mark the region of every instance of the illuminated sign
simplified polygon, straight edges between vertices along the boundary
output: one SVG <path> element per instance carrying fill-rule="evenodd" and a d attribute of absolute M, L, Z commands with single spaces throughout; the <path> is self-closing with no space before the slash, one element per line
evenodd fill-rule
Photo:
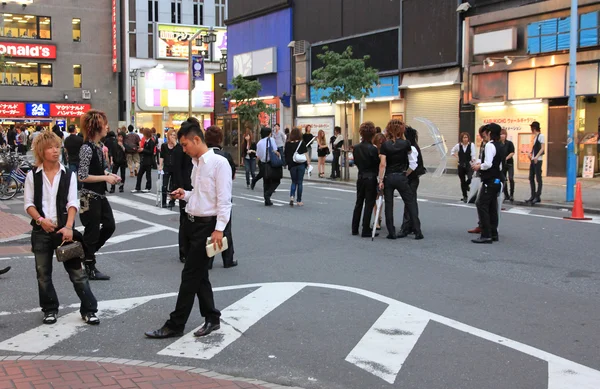
<path fill-rule="evenodd" d="M 83 115 L 83 114 L 91 109 L 91 104 L 50 104 L 50 115 L 53 117 L 79 117 Z"/>
<path fill-rule="evenodd" d="M 0 42 L 0 55 L 5 55 L 9 57 L 22 58 L 49 59 L 56 59 L 56 46 L 54 45 L 21 43 L 11 42 Z"/>
<path fill-rule="evenodd" d="M 19 102 L 0 102 L 0 117 L 17 117 L 25 115 L 25 103 Z"/>
<path fill-rule="evenodd" d="M 26 116 L 31 117 L 46 117 L 50 116 L 50 104 L 46 103 L 27 103 L 26 106 Z"/>
<path fill-rule="evenodd" d="M 113 72 L 117 72 L 117 9 L 116 0 L 112 0 L 112 68 Z"/>
<path fill-rule="evenodd" d="M 203 26 L 190 26 L 174 24 L 156 24 L 156 50 L 157 58 L 164 59 L 183 59 L 187 60 L 189 55 L 188 50 L 188 43 L 191 37 L 198 31 L 208 32 L 211 28 Z M 217 41 L 213 46 L 213 56 L 212 60 L 215 61 L 220 58 L 220 51 L 219 46 L 226 48 L 227 39 L 226 38 L 226 29 L 219 29 L 215 28 L 214 32 L 217 36 Z M 201 45 L 196 45 L 197 42 L 193 42 L 192 51 L 192 55 L 201 55 L 208 59 L 210 56 L 210 45 L 202 43 L 200 36 L 198 41 Z M 218 51 L 219 56 L 215 57 Z"/>

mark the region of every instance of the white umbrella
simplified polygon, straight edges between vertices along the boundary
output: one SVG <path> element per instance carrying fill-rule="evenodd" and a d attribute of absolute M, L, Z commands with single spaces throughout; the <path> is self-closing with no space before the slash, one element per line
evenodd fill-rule
<path fill-rule="evenodd" d="M 428 127 L 429 133 L 433 141 L 433 144 L 421 148 L 422 151 L 430 147 L 435 147 L 438 152 L 440 158 L 440 162 L 434 171 L 433 176 L 438 178 L 442 176 L 446 170 L 447 164 L 447 148 L 445 140 L 443 136 L 436 125 L 428 119 L 419 117 L 414 119 L 423 123 Z"/>
<path fill-rule="evenodd" d="M 376 202 L 376 210 L 374 223 L 372 231 L 372 241 L 374 240 L 376 233 L 377 228 L 376 227 L 380 216 L 383 203 L 383 195 L 379 194 L 377 199 Z"/>

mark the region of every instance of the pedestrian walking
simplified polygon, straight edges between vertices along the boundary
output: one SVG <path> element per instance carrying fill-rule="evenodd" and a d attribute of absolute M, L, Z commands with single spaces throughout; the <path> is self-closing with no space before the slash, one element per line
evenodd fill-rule
<path fill-rule="evenodd" d="M 334 135 L 330 139 L 330 144 L 333 155 L 332 166 L 332 171 L 330 177 L 332 179 L 336 179 L 341 177 L 340 164 L 341 150 L 344 144 L 344 139 L 341 133 L 341 127 L 337 126 L 334 129 Z"/>
<path fill-rule="evenodd" d="M 146 332 L 145 335 L 150 338 L 165 338 L 182 336 L 186 324 L 194 304 L 195 297 L 198 296 L 201 314 L 205 320 L 204 326 L 193 334 L 198 337 L 205 336 L 220 328 L 220 311 L 215 308 L 213 292 L 209 277 L 209 259 L 206 248 L 208 238 L 211 238 L 215 247 L 222 248 L 223 244 L 224 229 L 229 221 L 232 205 L 232 173 L 229 164 L 225 158 L 216 154 L 207 146 L 203 132 L 199 125 L 188 119 L 181 127 L 177 135 L 184 151 L 193 159 L 194 169 L 192 175 L 193 190 L 189 191 L 179 188 L 171 193 L 173 197 L 187 202 L 183 237 L 187 253 L 175 309 L 162 327 L 156 330 Z"/>
<path fill-rule="evenodd" d="M 138 152 L 140 143 L 140 139 L 138 134 L 134 132 L 134 126 L 129 124 L 128 129 L 128 134 L 126 135 L 124 144 L 125 146 L 127 161 L 128 168 L 130 172 L 130 177 L 137 176 L 140 166 L 140 156 Z"/>
<path fill-rule="evenodd" d="M 64 143 L 64 147 L 66 150 L 68 166 L 69 170 L 76 174 L 77 174 L 80 162 L 79 157 L 81 147 L 84 142 L 82 137 L 76 136 L 76 126 L 72 124 L 68 126 L 68 132 L 70 135 L 65 139 Z M 82 183 L 77 180 L 77 188 L 81 190 Z"/>
<path fill-rule="evenodd" d="M 356 185 L 357 196 L 352 219 L 352 235 L 359 235 L 360 220 L 364 204 L 364 211 L 361 237 L 372 237 L 371 219 L 372 211 L 375 206 L 377 195 L 377 177 L 379 169 L 379 154 L 377 148 L 372 144 L 372 140 L 376 133 L 374 123 L 370 122 L 366 122 L 361 124 L 359 131 L 362 139 L 360 143 L 354 147 L 354 157 L 355 163 L 358 168 L 358 175 Z"/>
<path fill-rule="evenodd" d="M 23 127 L 18 130 L 18 134 L 17 141 L 18 143 L 17 150 L 20 155 L 25 156 L 27 152 L 27 134 L 25 130 L 25 127 Z M 64 158 L 63 161 L 64 163 Z"/>
<path fill-rule="evenodd" d="M 509 200 L 512 204 L 514 201 L 514 192 L 515 188 L 514 173 L 514 161 L 515 147 L 513 142 L 507 139 L 507 131 L 504 129 L 502 129 L 501 134 L 501 142 L 505 148 L 505 152 L 506 156 L 503 165 L 503 175 L 505 179 L 504 186 L 503 184 L 505 200 Z M 508 187 L 510 182 L 510 192 Z"/>
<path fill-rule="evenodd" d="M 501 127 L 495 123 L 491 123 L 484 126 L 483 137 L 486 142 L 482 155 L 482 162 L 474 164 L 473 169 L 480 172 L 481 180 L 481 193 L 478 198 L 476 203 L 481 229 L 481 236 L 477 239 L 472 240 L 473 243 L 491 243 L 499 240 L 498 231 L 498 214 L 499 210 L 498 201 L 498 196 L 501 190 L 502 176 L 502 162 L 505 158 L 504 149 L 500 143 Z"/>
<path fill-rule="evenodd" d="M 117 140 L 111 146 L 110 153 L 112 169 L 112 173 L 116 174 L 120 171 L 119 193 L 124 193 L 124 186 L 126 177 L 126 173 L 127 163 L 125 149 L 124 144 L 124 140 L 125 134 L 120 132 L 117 136 Z M 115 193 L 115 184 L 111 184 L 110 194 Z"/>
<path fill-rule="evenodd" d="M 32 146 L 35 159 L 35 168 L 27 173 L 24 192 L 24 210 L 31 218 L 32 231 L 31 236 L 32 249 L 35 258 L 40 306 L 44 314 L 43 324 L 56 324 L 59 307 L 59 302 L 52 278 L 54 250 L 63 244 L 75 240 L 81 242 L 83 238 L 80 232 L 74 229 L 75 218 L 79 207 L 75 175 L 60 163 L 61 140 L 54 132 L 45 132 L 37 137 Z M 80 258 L 75 258 L 63 262 L 64 267 L 81 302 L 80 313 L 86 324 L 100 324 L 97 315 L 97 302 L 92 292 Z"/>
<path fill-rule="evenodd" d="M 269 149 L 275 152 L 278 157 L 280 157 L 275 144 L 271 137 L 272 130 L 269 128 L 261 128 L 261 139 L 257 145 L 257 157 L 259 161 L 259 173 L 251 186 L 253 189 L 258 179 L 263 178 L 263 193 L 265 204 L 265 206 L 272 206 L 271 197 L 279 185 L 281 178 L 282 169 L 278 168 L 272 169 L 266 165 L 271 162 Z"/>
<path fill-rule="evenodd" d="M 287 141 L 287 137 L 283 130 L 281 130 L 279 123 L 276 123 L 274 127 L 273 138 L 276 144 L 278 152 L 280 153 L 282 159 L 285 161 L 285 152 L 284 148 Z"/>
<path fill-rule="evenodd" d="M 529 177 L 531 192 L 531 197 L 525 202 L 531 205 L 541 202 L 542 184 L 543 186 L 542 176 L 543 156 L 545 153 L 545 140 L 544 136 L 541 132 L 540 123 L 536 121 L 533 121 L 530 126 L 534 137 L 532 149 L 529 155 L 530 162 Z M 536 180 L 537 182 L 537 189 L 536 186 Z"/>
<path fill-rule="evenodd" d="M 255 142 L 253 142 L 253 135 L 251 130 L 247 129 L 244 136 L 244 140 L 242 146 L 242 157 L 244 161 L 244 165 L 245 171 L 247 188 L 249 189 L 251 187 L 251 183 L 254 182 L 256 176 L 255 172 L 256 168 L 256 150 L 257 146 Z"/>
<path fill-rule="evenodd" d="M 174 129 L 170 129 L 167 133 L 167 143 L 163 143 L 160 151 L 159 170 L 163 172 L 161 193 L 162 193 L 161 205 L 164 209 L 168 206 L 172 208 L 174 205 L 175 200 L 171 198 L 167 206 L 167 194 L 173 190 L 182 186 L 174 186 L 175 182 L 180 183 L 183 181 L 182 176 L 182 169 L 176 165 L 176 161 L 180 161 L 183 157 L 183 148 L 178 144 L 177 137 L 177 133 Z"/>
<path fill-rule="evenodd" d="M 289 139 L 285 146 L 284 154 L 286 158 L 286 163 L 289 170 L 291 178 L 290 197 L 290 206 L 294 207 L 294 200 L 296 200 L 296 205 L 303 206 L 302 198 L 303 190 L 303 181 L 306 170 L 310 165 L 309 153 L 300 129 L 295 126 L 291 131 Z"/>
<path fill-rule="evenodd" d="M 120 178 L 104 169 L 105 164 L 100 141 L 106 134 L 108 130 L 107 119 L 104 112 L 93 109 L 84 114 L 81 118 L 81 132 L 85 140 L 80 150 L 80 164 L 78 172 L 78 178 L 83 183 L 81 193 L 80 219 L 85 228 L 83 236 L 85 253 L 84 265 L 90 280 L 109 280 L 110 277 L 99 271 L 96 266 L 96 254 L 113 234 L 115 230 L 115 222 L 112 209 L 106 196 L 107 184 L 115 184 L 119 182 Z"/>
<path fill-rule="evenodd" d="M 205 137 L 206 143 L 216 154 L 225 158 L 229 163 L 232 173 L 232 180 L 235 180 L 236 170 L 236 165 L 231 154 L 222 148 L 223 138 L 223 132 L 221 128 L 217 126 L 209 126 L 205 132 Z M 229 268 L 237 266 L 237 260 L 234 259 L 234 249 L 232 233 L 232 211 L 229 220 L 223 232 L 228 242 L 228 248 L 222 252 L 223 268 Z M 211 257 L 209 265 L 209 269 L 213 268 L 214 257 Z"/>
<path fill-rule="evenodd" d="M 135 189 L 131 190 L 133 194 L 141 191 L 144 193 L 150 192 L 152 188 L 152 169 L 154 162 L 155 144 L 151 129 L 145 128 L 143 131 L 144 139 L 141 141 L 144 146 L 139 149 L 140 157 L 140 168 L 137 175 L 137 179 Z M 145 189 L 141 190 L 142 179 L 145 173 L 146 179 Z"/>
<path fill-rule="evenodd" d="M 406 126 L 405 133 L 405 138 L 411 145 L 411 153 L 409 156 L 409 167 L 413 167 L 416 162 L 416 168 L 408 175 L 410 189 L 412 189 L 417 200 L 417 214 L 419 213 L 418 206 L 418 189 L 420 182 L 420 177 L 426 173 L 420 147 L 418 144 L 418 134 L 417 130 L 409 126 Z M 398 238 L 403 238 L 411 234 L 416 233 L 407 207 L 404 207 L 403 221 L 400 234 L 398 234 Z"/>
<path fill-rule="evenodd" d="M 312 126 L 307 124 L 304 130 L 304 134 L 302 134 L 302 139 L 305 145 L 307 145 L 308 151 L 308 155 L 309 161 L 312 161 L 312 146 L 309 145 L 311 145 L 314 138 L 314 136 L 311 132 L 312 130 Z"/>
<path fill-rule="evenodd" d="M 318 174 L 319 178 L 325 178 L 325 168 L 326 158 L 330 153 L 329 147 L 326 139 L 324 130 L 319 130 L 317 137 L 317 145 L 318 167 Z"/>
<path fill-rule="evenodd" d="M 409 213 L 412 221 L 416 240 L 423 239 L 415 194 L 410 187 L 408 177 L 417 167 L 414 161 L 409 166 L 409 154 L 412 152 L 410 143 L 405 138 L 405 127 L 403 122 L 397 119 L 391 119 L 386 128 L 386 133 L 387 141 L 382 144 L 380 152 L 379 185 L 379 189 L 384 191 L 385 211 L 386 227 L 388 230 L 388 239 L 395 239 L 397 238 L 393 212 L 394 208 L 394 191 L 398 190 Z"/>
<path fill-rule="evenodd" d="M 471 164 L 476 158 L 476 149 L 474 144 L 470 140 L 470 135 L 466 132 L 462 132 L 460 135 L 460 142 L 453 147 L 450 155 L 458 158 L 458 175 L 460 180 L 462 195 L 462 201 L 467 204 L 468 201 L 468 194 L 473 172 L 471 168 Z"/>

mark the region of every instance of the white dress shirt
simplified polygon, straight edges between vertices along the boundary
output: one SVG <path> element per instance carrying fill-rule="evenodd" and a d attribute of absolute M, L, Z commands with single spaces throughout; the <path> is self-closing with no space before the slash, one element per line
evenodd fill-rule
<path fill-rule="evenodd" d="M 232 197 L 232 171 L 227 159 L 214 153 L 213 149 L 209 149 L 206 153 L 199 158 L 193 158 L 193 167 L 191 179 L 193 188 L 193 191 L 186 191 L 184 199 L 187 203 L 186 208 L 186 212 L 191 215 L 199 217 L 206 217 L 217 216 L 216 231 L 223 231 L 228 223 L 230 218 L 232 205 L 231 201 Z"/>
<path fill-rule="evenodd" d="M 271 137 L 267 137 L 262 139 L 258 142 L 257 147 L 256 153 L 257 157 L 261 162 L 265 162 L 267 158 L 266 149 L 267 151 L 267 142 L 269 139 L 271 147 L 273 151 L 277 151 L 277 148 L 275 140 Z"/>
<path fill-rule="evenodd" d="M 411 146 L 411 153 L 408 155 L 409 167 L 412 171 L 416 170 L 418 166 L 418 156 L 419 154 L 417 150 L 414 146 Z"/>
<path fill-rule="evenodd" d="M 464 153 L 465 152 L 466 153 L 467 148 L 470 144 L 471 148 L 471 161 L 472 161 L 476 160 L 477 154 L 475 145 L 472 143 L 465 145 L 461 143 L 457 143 L 451 150 L 451 154 L 452 156 L 456 155 L 459 151 L 459 147 L 461 147 Z"/>
<path fill-rule="evenodd" d="M 56 199 L 60 181 L 62 174 L 67 173 L 65 168 L 61 163 L 59 171 L 51 184 L 42 166 L 35 169 L 35 173 L 42 171 L 42 180 L 43 184 L 42 195 L 42 211 L 45 218 L 51 220 L 56 224 L 57 218 Z M 31 206 L 35 207 L 34 200 L 34 170 L 30 170 L 27 175 L 24 187 L 24 206 L 25 212 Z M 79 204 L 77 192 L 77 187 L 76 174 L 71 174 L 71 178 L 68 193 L 66 209 L 73 207 L 79 210 Z"/>
<path fill-rule="evenodd" d="M 487 170 L 491 168 L 493 163 L 493 160 L 496 154 L 496 148 L 493 143 L 493 141 L 489 141 L 491 142 L 486 143 L 484 150 L 485 150 L 485 159 L 482 163 L 481 166 L 481 170 Z M 502 164 L 500 164 L 499 168 L 502 169 Z"/>

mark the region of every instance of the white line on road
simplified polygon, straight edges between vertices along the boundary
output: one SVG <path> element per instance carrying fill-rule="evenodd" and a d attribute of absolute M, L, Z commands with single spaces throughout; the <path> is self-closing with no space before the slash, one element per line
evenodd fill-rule
<path fill-rule="evenodd" d="M 530 209 L 522 208 L 517 207 L 513 207 L 505 211 L 507 213 L 524 215 L 528 215 L 534 210 Z"/>
<path fill-rule="evenodd" d="M 272 197 L 271 201 L 284 204 L 287 205 L 289 202 L 290 201 L 286 201 L 274 199 Z M 252 195 L 245 195 L 248 197 L 255 198 L 264 201 L 264 197 L 260 196 Z"/>
<path fill-rule="evenodd" d="M 178 214 L 179 213 L 170 210 L 156 207 L 153 205 L 136 201 L 115 196 L 111 196 L 113 197 L 109 197 L 109 202 L 125 206 L 133 209 L 150 213 L 159 216 Z"/>
<path fill-rule="evenodd" d="M 423 332 L 429 320 L 397 305 L 389 305 L 388 307 L 348 355 L 345 360 L 388 382 L 393 385 L 402 366 Z"/>
<path fill-rule="evenodd" d="M 163 231 L 167 230 L 167 226 L 155 225 L 143 229 L 134 231 L 124 234 L 111 237 L 107 242 L 107 245 L 110 245 L 120 243 L 139 238 L 143 238 L 149 235 Z"/>
<path fill-rule="evenodd" d="M 202 327 L 198 327 L 158 353 L 160 355 L 164 355 L 209 360 L 239 338 L 253 325 L 283 303 L 300 291 L 304 286 L 300 284 L 285 285 L 279 284 L 267 284 L 234 303 L 222 311 L 221 322 L 221 329 L 216 333 L 201 339 L 195 338 L 192 333 Z"/>
<path fill-rule="evenodd" d="M 264 203 L 264 200 L 262 200 L 251 198 L 241 196 L 233 195 L 232 197 L 246 200 L 260 203 Z M 282 204 L 274 203 L 274 206 L 283 206 Z"/>

